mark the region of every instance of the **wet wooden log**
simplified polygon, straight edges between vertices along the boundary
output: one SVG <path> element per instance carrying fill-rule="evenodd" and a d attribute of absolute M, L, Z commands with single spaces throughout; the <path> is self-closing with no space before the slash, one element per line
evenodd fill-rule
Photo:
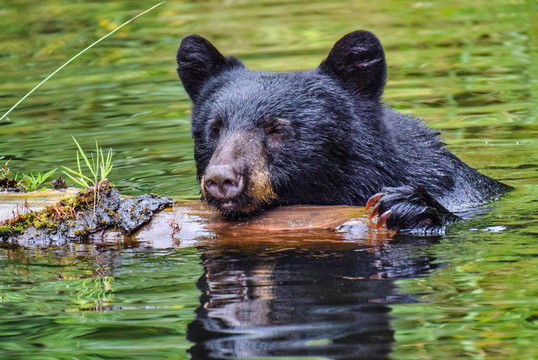
<path fill-rule="evenodd" d="M 91 234 L 86 238 L 85 242 L 125 246 L 135 246 L 163 248 L 192 246 L 207 242 L 218 242 L 222 244 L 239 244 L 266 243 L 270 246 L 277 244 L 287 244 L 305 242 L 364 242 L 368 244 L 385 241 L 394 234 L 384 230 L 377 230 L 369 223 L 363 207 L 341 206 L 289 206 L 272 209 L 249 219 L 238 221 L 225 220 L 220 214 L 203 202 L 197 201 L 179 201 L 171 207 L 156 213 L 150 221 L 139 229 L 130 234 L 119 229 L 107 228 Z M 50 191 L 42 191 L 34 193 L 0 193 L 0 221 L 10 218 L 21 212 L 39 210 L 58 201 L 66 192 Z M 26 240 L 19 240 L 16 246 L 38 247 L 63 246 L 62 241 L 56 240 L 48 242 L 43 240 L 33 242 Z M 67 193 L 75 194 L 76 190 L 69 189 Z"/>

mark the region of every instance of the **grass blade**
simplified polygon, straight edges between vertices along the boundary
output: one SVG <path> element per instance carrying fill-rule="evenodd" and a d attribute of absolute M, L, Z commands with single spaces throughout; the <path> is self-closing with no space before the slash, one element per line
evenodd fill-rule
<path fill-rule="evenodd" d="M 88 183 L 77 178 L 76 178 L 70 174 L 64 171 L 63 173 L 67 176 L 74 182 L 84 188 L 85 188 L 89 187 Z M 65 168 L 68 170 L 72 171 L 73 170 L 69 169 Z"/>
<path fill-rule="evenodd" d="M 54 174 L 57 169 L 58 168 L 51 170 L 47 172 L 44 174 L 43 175 L 41 181 L 44 182 L 51 176 Z"/>
<path fill-rule="evenodd" d="M 84 175 L 80 172 L 78 172 L 66 167 L 62 167 L 68 172 L 64 171 L 63 173 L 76 183 L 82 186 L 83 187 L 89 187 L 89 185 L 88 181 L 92 181 L 91 179 Z M 78 176 L 78 178 L 76 178 L 70 174 L 72 174 Z"/>
<path fill-rule="evenodd" d="M 72 174 L 73 174 L 80 177 L 81 179 L 89 181 L 93 181 L 90 178 L 81 173 L 71 169 L 64 166 L 63 168 Z"/>
<path fill-rule="evenodd" d="M 79 164 L 79 172 L 82 173 L 80 166 L 79 159 L 79 153 L 81 157 L 82 156 L 87 166 L 94 177 L 96 176 L 96 174 L 92 165 L 84 152 L 79 144 L 74 137 L 72 137 L 74 141 L 77 146 L 79 151 L 77 153 L 77 161 Z"/>
<path fill-rule="evenodd" d="M 101 154 L 101 162 L 100 166 L 101 172 L 101 180 L 102 180 L 106 179 L 111 170 L 113 166 L 111 165 L 112 155 L 112 149 L 110 149 L 107 155 L 106 160 L 103 159 L 105 159 L 103 155 L 102 149 L 99 149 Z"/>
<path fill-rule="evenodd" d="M 123 27 L 139 17 L 145 14 L 164 3 L 166 1 L 162 1 L 145 11 L 137 15 L 119 26 L 87 47 L 78 53 L 53 72 L 31 90 L 4 114 L 0 117 L 0 121 L 7 117 L 15 108 L 40 87 L 46 82 L 53 76 L 77 58 L 91 48 L 96 45 L 103 40 L 107 38 Z"/>

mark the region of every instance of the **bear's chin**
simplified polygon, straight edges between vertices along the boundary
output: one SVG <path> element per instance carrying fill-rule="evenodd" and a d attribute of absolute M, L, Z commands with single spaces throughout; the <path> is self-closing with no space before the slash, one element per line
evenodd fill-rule
<path fill-rule="evenodd" d="M 239 202 L 231 201 L 227 201 L 216 204 L 209 201 L 209 204 L 216 208 L 225 219 L 235 221 L 239 220 L 243 220 L 251 218 L 264 212 L 265 210 L 264 208 L 251 205 L 253 204 L 243 205 Z"/>
<path fill-rule="evenodd" d="M 219 206 L 218 210 L 224 219 L 232 221 L 239 221 L 248 219 L 262 212 L 261 210 L 254 211 L 248 212 L 244 212 L 240 210 L 234 210 L 226 208 L 220 208 Z"/>
<path fill-rule="evenodd" d="M 231 201 L 226 201 L 228 202 L 223 202 L 219 204 L 216 206 L 219 211 L 226 217 L 237 217 L 244 216 L 245 213 L 246 215 L 245 209 L 243 209 L 239 203 Z"/>

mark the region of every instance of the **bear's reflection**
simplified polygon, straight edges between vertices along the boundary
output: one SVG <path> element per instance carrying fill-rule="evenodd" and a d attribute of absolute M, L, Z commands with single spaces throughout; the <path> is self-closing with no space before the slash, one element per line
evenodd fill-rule
<path fill-rule="evenodd" d="M 395 239 L 381 248 L 371 247 L 364 248 L 352 243 L 303 245 L 280 248 L 252 242 L 247 246 L 214 243 L 200 248 L 204 273 L 197 284 L 202 293 L 195 320 L 188 327 L 188 339 L 195 343 L 190 352 L 193 359 L 240 359 L 278 357 L 311 356 L 335 359 L 387 359 L 394 341 L 389 304 L 413 301 L 413 299 L 399 294 L 394 283 L 396 279 L 415 276 L 431 269 L 430 258 L 413 255 L 413 249 L 424 246 L 424 240 L 408 239 L 399 240 Z"/>

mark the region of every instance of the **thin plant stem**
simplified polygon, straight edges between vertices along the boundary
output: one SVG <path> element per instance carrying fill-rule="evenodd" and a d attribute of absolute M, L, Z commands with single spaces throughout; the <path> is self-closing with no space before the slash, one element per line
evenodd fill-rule
<path fill-rule="evenodd" d="M 103 40 L 107 38 L 126 25 L 164 3 L 167 1 L 162 1 L 143 12 L 137 15 L 119 26 L 87 47 L 78 53 L 53 72 L 31 90 L 22 98 L 5 113 L 0 119 L 0 122 L 10 114 L 17 106 L 34 92 L 42 85 L 46 82 L 53 76 L 77 58 L 91 48 Z"/>

